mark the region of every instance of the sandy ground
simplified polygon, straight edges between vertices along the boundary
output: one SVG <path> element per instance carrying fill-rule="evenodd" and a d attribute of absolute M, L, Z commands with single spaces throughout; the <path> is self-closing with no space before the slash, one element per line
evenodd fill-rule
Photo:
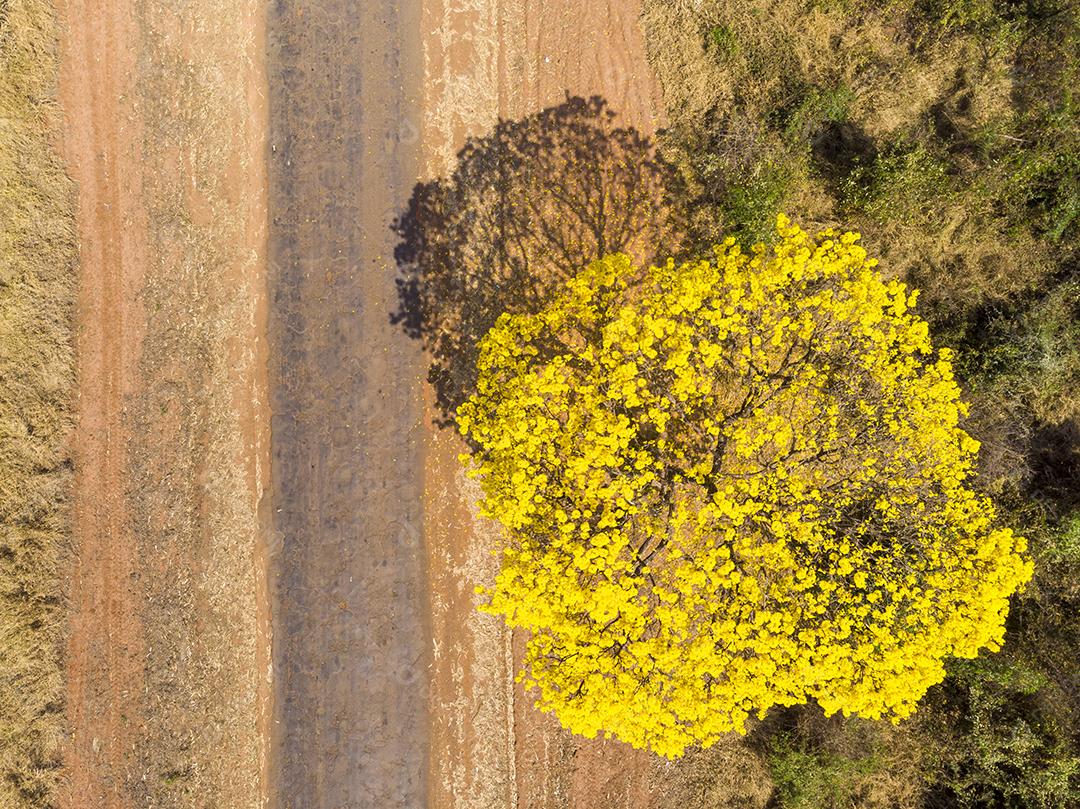
<path fill-rule="evenodd" d="M 265 609 L 265 566 L 256 512 L 268 474 L 264 270 L 265 214 L 265 112 L 261 5 L 253 0 L 171 3 L 154 0 L 62 0 L 61 99 L 66 118 L 63 152 L 79 191 L 80 291 L 76 318 L 79 391 L 74 533 L 77 562 L 70 581 L 70 639 L 66 659 L 69 736 L 64 759 L 66 783 L 59 802 L 68 809 L 193 806 L 252 807 L 261 804 L 268 681 L 268 622 Z"/>
<path fill-rule="evenodd" d="M 138 294 L 145 265 L 145 216 L 137 201 L 142 177 L 130 167 L 128 183 L 114 182 L 122 155 L 135 155 L 142 136 L 135 120 L 121 130 L 121 98 L 130 94 L 135 77 L 133 52 L 120 44 L 132 36 L 130 16 L 108 21 L 91 17 L 82 2 L 61 9 L 66 21 L 73 22 L 63 43 L 61 92 L 68 122 L 64 146 L 71 173 L 79 185 L 80 292 L 78 306 L 79 427 L 76 435 L 75 564 L 71 585 L 72 609 L 67 663 L 69 724 L 72 733 L 65 761 L 68 779 L 63 806 L 129 806 L 125 786 L 131 770 L 130 751 L 142 715 L 143 641 L 136 573 L 137 559 L 126 496 L 128 432 L 123 422 L 124 399 L 132 394 L 144 319 Z M 103 51 L 113 57 L 103 63 Z"/>
<path fill-rule="evenodd" d="M 282 807 L 435 807 L 439 809 L 714 806 L 720 801 L 706 772 L 741 770 L 747 777 L 744 806 L 760 806 L 753 761 L 723 747 L 676 767 L 615 742 L 577 740 L 539 713 L 512 680 L 523 642 L 476 609 L 475 584 L 489 582 L 495 571 L 496 528 L 474 516 L 477 492 L 460 471 L 456 455 L 464 448 L 452 431 L 437 429 L 431 392 L 423 384 L 423 359 L 386 320 L 396 301 L 389 225 L 401 211 L 413 182 L 447 174 L 466 136 L 485 133 L 500 118 L 519 118 L 572 95 L 602 95 L 625 123 L 651 135 L 663 121 L 660 91 L 647 65 L 637 0 L 606 2 L 475 0 L 355 7 L 327 2 L 279 4 L 271 21 L 271 332 L 273 352 L 275 579 L 275 805 Z"/>

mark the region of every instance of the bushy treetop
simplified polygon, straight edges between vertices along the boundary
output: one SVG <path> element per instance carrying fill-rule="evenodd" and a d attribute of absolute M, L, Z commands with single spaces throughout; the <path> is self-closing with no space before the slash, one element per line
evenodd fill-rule
<path fill-rule="evenodd" d="M 465 458 L 482 481 L 485 513 L 504 525 L 507 545 L 486 609 L 531 632 L 523 677 L 566 727 L 587 737 L 603 732 L 671 757 L 693 744 L 708 745 L 771 707 L 817 700 L 826 711 L 897 719 L 909 715 L 928 687 L 944 678 L 943 660 L 1001 644 L 1009 596 L 1031 577 L 1024 540 L 996 524 L 993 506 L 970 482 L 978 445 L 958 424 L 966 409 L 952 374 L 948 349 L 933 350 L 926 323 L 912 312 L 917 294 L 881 276 L 854 234 L 825 230 L 813 238 L 780 216 L 774 248 L 756 245 L 748 255 L 729 238 L 710 259 L 642 268 L 618 253 L 592 263 L 567 284 L 565 292 L 539 314 L 503 315 L 481 343 L 477 391 L 458 411 L 458 425 L 474 450 Z"/>

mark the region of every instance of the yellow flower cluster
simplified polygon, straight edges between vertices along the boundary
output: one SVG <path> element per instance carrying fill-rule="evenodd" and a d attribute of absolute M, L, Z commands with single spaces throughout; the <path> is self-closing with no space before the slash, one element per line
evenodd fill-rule
<path fill-rule="evenodd" d="M 481 344 L 477 393 L 458 409 L 458 425 L 474 450 L 465 460 L 482 480 L 485 514 L 502 522 L 508 539 L 486 609 L 531 632 L 523 679 L 566 727 L 589 738 L 601 732 L 672 758 L 692 744 L 708 745 L 771 707 L 817 700 L 826 712 L 898 719 L 909 715 L 928 687 L 942 679 L 944 657 L 970 657 L 1001 644 L 1009 597 L 1032 576 L 1024 540 L 996 523 L 992 504 L 967 485 L 979 444 L 957 425 L 965 413 L 946 348 L 934 353 L 925 322 L 911 312 L 917 295 L 897 281 L 884 282 L 854 234 L 826 230 L 813 238 L 780 216 L 776 247 L 755 246 L 747 255 L 729 238 L 709 260 L 638 269 L 622 254 L 596 261 L 570 281 L 564 294 L 540 314 L 503 315 Z"/>

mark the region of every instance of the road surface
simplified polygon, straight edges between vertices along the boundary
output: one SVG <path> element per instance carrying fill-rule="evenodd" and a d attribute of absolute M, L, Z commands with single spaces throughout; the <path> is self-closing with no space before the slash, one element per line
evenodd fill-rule
<path fill-rule="evenodd" d="M 396 300 L 391 223 L 416 181 L 420 65 L 417 37 L 419 7 L 416 0 L 282 0 L 271 7 L 269 29 L 270 142 L 269 235 L 273 536 L 271 560 L 275 687 L 271 789 L 275 809 L 385 809 L 426 806 L 427 653 L 429 648 L 422 541 L 423 443 L 423 365 L 418 346 L 389 323 Z"/>

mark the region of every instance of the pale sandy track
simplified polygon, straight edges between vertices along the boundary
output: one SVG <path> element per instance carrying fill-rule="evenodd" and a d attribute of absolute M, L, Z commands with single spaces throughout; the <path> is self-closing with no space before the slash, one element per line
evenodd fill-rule
<path fill-rule="evenodd" d="M 625 121 L 651 132 L 659 119 L 658 90 L 647 68 L 635 3 L 446 2 L 353 4 L 322 1 L 279 3 L 271 17 L 271 330 L 273 353 L 274 526 L 280 541 L 275 556 L 275 786 L 280 807 L 495 807 L 627 804 L 623 793 L 643 794 L 639 780 L 620 778 L 627 765 L 645 774 L 651 760 L 605 744 L 579 747 L 528 706 L 512 685 L 513 640 L 492 620 L 476 614 L 472 586 L 491 577 L 493 529 L 472 517 L 474 495 L 458 471 L 459 444 L 451 432 L 433 429 L 431 402 L 424 403 L 423 364 L 416 350 L 387 321 L 396 304 L 390 225 L 416 180 L 449 171 L 465 135 L 484 133 L 500 116 L 517 117 L 563 100 L 566 92 L 604 95 Z"/>
<path fill-rule="evenodd" d="M 76 321 L 79 399 L 75 455 L 74 567 L 68 589 L 70 638 L 65 659 L 69 737 L 64 753 L 65 782 L 59 804 L 67 809 L 210 806 L 255 807 L 262 804 L 268 660 L 265 572 L 257 511 L 268 473 L 264 258 L 265 226 L 265 85 L 261 4 L 253 0 L 171 3 L 154 0 L 61 0 L 61 100 L 66 118 L 62 151 L 78 188 L 79 294 Z"/>

